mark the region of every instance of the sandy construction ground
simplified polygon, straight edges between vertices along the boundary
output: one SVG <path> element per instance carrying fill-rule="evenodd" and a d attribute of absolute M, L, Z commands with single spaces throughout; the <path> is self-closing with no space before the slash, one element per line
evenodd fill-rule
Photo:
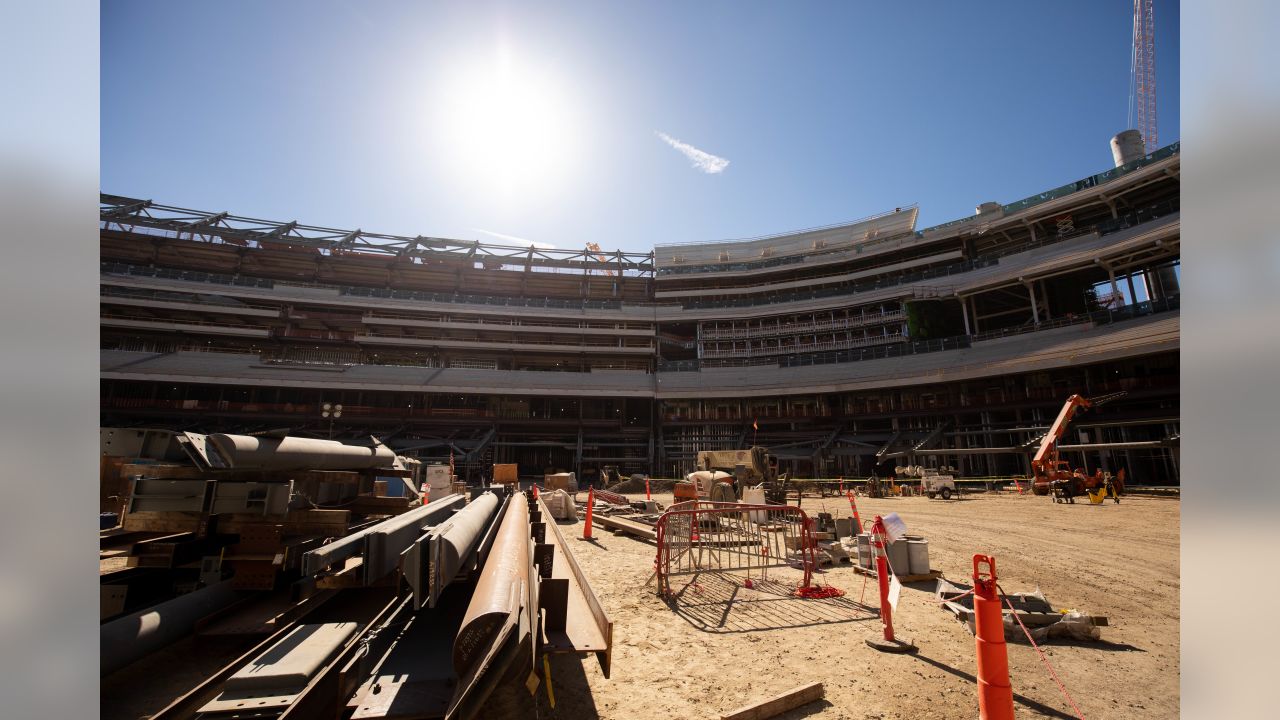
<path fill-rule="evenodd" d="M 974 639 L 960 622 L 932 602 L 933 582 L 905 587 L 895 617 L 897 632 L 920 647 L 917 655 L 884 655 L 866 646 L 863 640 L 880 634 L 876 580 L 866 581 L 848 565 L 829 566 L 816 580 L 847 591 L 844 598 L 825 600 L 785 599 L 769 592 L 800 576 L 796 571 L 771 571 L 770 581 L 749 591 L 725 580 L 705 578 L 673 607 L 660 600 L 651 581 L 655 555 L 653 544 L 595 529 L 596 542 L 574 541 L 574 553 L 615 624 L 612 674 L 606 680 L 595 661 L 561 657 L 551 667 L 557 706 L 547 714 L 562 718 L 716 718 L 723 712 L 809 682 L 825 682 L 827 699 L 780 716 L 786 718 L 977 718 Z M 1121 503 L 1056 505 L 1046 497 L 977 495 L 949 502 L 918 497 L 859 501 L 863 518 L 898 511 L 912 532 L 930 540 L 931 565 L 953 580 L 969 584 L 974 552 L 995 555 L 1001 587 L 1011 593 L 1040 588 L 1054 605 L 1110 618 L 1098 643 L 1051 641 L 1046 653 L 1086 718 L 1176 718 L 1179 706 L 1179 500 L 1128 496 Z M 1030 645 L 1007 646 L 1018 717 L 1076 717 Z M 846 500 L 805 498 L 803 509 L 850 515 Z M 562 528 L 566 536 L 581 536 L 581 524 Z M 667 505 L 668 494 L 654 497 Z"/>

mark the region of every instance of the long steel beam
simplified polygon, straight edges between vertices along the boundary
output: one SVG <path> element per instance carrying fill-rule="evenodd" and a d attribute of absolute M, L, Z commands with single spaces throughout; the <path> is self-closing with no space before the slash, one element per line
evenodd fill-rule
<path fill-rule="evenodd" d="M 304 575 L 313 576 L 341 561 L 364 553 L 366 566 L 370 561 L 369 548 L 375 550 L 373 560 L 381 568 L 385 566 L 385 559 L 377 554 L 393 549 L 397 541 L 404 540 L 402 544 L 392 557 L 391 566 L 373 579 L 379 578 L 394 568 L 395 560 L 402 551 L 419 536 L 424 528 L 444 521 L 465 503 L 465 497 L 460 494 L 453 494 L 369 527 L 304 554 L 302 560 L 302 571 Z M 376 541 L 369 540 L 376 535 Z M 366 568 L 365 577 L 369 574 Z"/>
<path fill-rule="evenodd" d="M 404 573 L 413 593 L 415 610 L 426 605 L 434 609 L 441 592 L 465 566 L 469 566 L 500 504 L 497 495 L 491 492 L 485 492 L 452 517 L 432 528 L 424 535 L 413 542 L 405 552 Z"/>
<path fill-rule="evenodd" d="M 446 719 L 473 717 L 508 666 L 526 654 L 529 668 L 533 668 L 534 630 L 538 614 L 536 573 L 533 567 L 533 545 L 531 541 L 531 499 L 524 495 L 516 495 L 508 504 L 484 567 L 454 642 L 452 662 L 459 681 L 446 715 Z"/>
<path fill-rule="evenodd" d="M 289 470 L 294 469 L 325 470 L 357 470 L 392 466 L 396 454 L 383 444 L 372 447 L 352 445 L 330 440 L 296 437 L 264 437 L 216 433 L 208 436 L 208 440 L 233 469 Z"/>
<path fill-rule="evenodd" d="M 100 673 L 105 676 L 189 634 L 200 619 L 231 604 L 243 596 L 232 588 L 232 581 L 225 580 L 104 624 L 100 627 Z"/>

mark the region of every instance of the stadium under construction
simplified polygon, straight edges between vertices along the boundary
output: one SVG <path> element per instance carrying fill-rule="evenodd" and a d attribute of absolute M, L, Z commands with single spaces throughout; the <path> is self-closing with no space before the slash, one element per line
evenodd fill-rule
<path fill-rule="evenodd" d="M 1078 467 L 1127 472 L 1130 484 L 1177 485 L 1179 426 L 1179 143 L 1145 154 L 1121 135 L 1114 144 L 1115 167 L 1011 203 L 981 202 L 972 216 L 917 230 L 917 206 L 898 207 L 854 222 L 744 240 L 679 244 L 658 243 L 645 255 L 590 246 L 574 251 L 329 228 L 166 206 L 160 201 L 101 195 L 101 424 L 105 427 L 244 432 L 289 428 L 293 435 L 342 439 L 377 437 L 400 455 L 456 464 L 459 480 L 480 480 L 494 464 L 516 464 L 522 477 L 569 471 L 588 481 L 605 467 L 660 477 L 683 477 L 700 451 L 766 445 L 792 477 L 885 476 L 904 463 L 952 467 L 961 478 L 1028 475 L 1030 454 L 1068 395 L 1126 395 L 1076 421 L 1059 449 Z"/>

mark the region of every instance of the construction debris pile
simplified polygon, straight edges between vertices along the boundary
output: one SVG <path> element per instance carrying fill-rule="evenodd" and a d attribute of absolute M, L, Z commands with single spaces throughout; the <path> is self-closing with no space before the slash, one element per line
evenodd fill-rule
<path fill-rule="evenodd" d="M 1005 595 L 1002 611 L 1005 640 L 1011 642 L 1027 642 L 1029 638 L 1038 643 L 1051 639 L 1071 639 L 1085 641 L 1097 641 L 1101 639 L 1101 628 L 1108 625 L 1108 618 L 1068 609 L 1056 610 L 1038 588 L 1034 592 Z M 975 630 L 972 587 L 938 578 L 935 594 L 940 605 L 964 623 L 972 634 Z"/>

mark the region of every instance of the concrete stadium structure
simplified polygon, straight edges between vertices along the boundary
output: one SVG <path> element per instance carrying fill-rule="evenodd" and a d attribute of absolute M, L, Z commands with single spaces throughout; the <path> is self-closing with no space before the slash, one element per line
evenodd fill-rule
<path fill-rule="evenodd" d="M 865 476 L 904 464 L 951 465 L 970 477 L 1027 473 L 1028 452 L 1070 394 L 1098 395 L 1125 389 L 1125 398 L 1079 417 L 1062 447 L 1074 464 L 1127 471 L 1133 483 L 1177 485 L 1179 417 L 1179 144 L 1011 204 L 983 203 L 974 216 L 917 231 L 915 206 L 850 223 L 751 240 L 656 246 L 649 254 L 528 248 L 426 237 L 400 237 L 195 211 L 105 194 L 101 196 L 101 424 L 248 431 L 288 427 L 303 435 L 378 436 L 402 452 L 436 460 L 454 454 L 461 474 L 474 477 L 492 462 L 516 462 L 524 475 L 564 469 L 588 477 L 603 464 L 664 477 L 684 474 L 699 450 L 766 445 L 798 476 Z M 340 419 L 320 416 L 325 402 L 344 405 Z"/>

